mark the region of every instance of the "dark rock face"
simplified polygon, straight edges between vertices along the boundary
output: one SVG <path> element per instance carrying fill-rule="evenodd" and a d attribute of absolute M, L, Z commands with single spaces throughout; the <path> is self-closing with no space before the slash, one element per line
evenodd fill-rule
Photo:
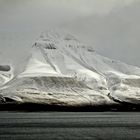
<path fill-rule="evenodd" d="M 11 69 L 9 65 L 0 65 L 0 71 L 10 71 Z"/>

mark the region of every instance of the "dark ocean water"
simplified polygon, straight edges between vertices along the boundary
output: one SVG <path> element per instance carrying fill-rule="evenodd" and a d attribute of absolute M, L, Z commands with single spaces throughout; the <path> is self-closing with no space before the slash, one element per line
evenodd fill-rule
<path fill-rule="evenodd" d="M 30 140 L 30 139 L 34 140 L 38 140 L 42 139 L 47 140 L 93 140 L 115 140 L 120 139 L 129 140 L 140 139 L 140 112 L 0 112 L 0 140 L 15 140 L 25 139 Z"/>

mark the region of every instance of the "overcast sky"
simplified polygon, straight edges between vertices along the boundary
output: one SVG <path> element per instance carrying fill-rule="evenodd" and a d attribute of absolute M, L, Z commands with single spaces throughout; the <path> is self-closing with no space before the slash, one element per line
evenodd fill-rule
<path fill-rule="evenodd" d="M 24 57 L 24 55 L 28 53 L 31 46 L 34 41 L 39 35 L 43 31 L 47 29 L 58 28 L 68 31 L 75 35 L 83 42 L 92 45 L 100 54 L 129 63 L 135 65 L 140 66 L 140 54 L 139 56 L 140 48 L 140 1 L 138 0 L 0 0 L 0 55 L 5 57 L 9 56 L 9 58 L 16 59 L 16 56 Z"/>

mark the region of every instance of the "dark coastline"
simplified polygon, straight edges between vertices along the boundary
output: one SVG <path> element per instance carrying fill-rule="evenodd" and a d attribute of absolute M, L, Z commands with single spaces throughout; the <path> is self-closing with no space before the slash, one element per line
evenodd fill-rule
<path fill-rule="evenodd" d="M 52 111 L 73 112 L 73 111 L 80 112 L 101 112 L 99 111 L 104 112 L 104 111 L 121 112 L 139 112 L 140 110 L 140 105 L 127 104 L 117 105 L 119 104 L 115 105 L 107 105 L 91 106 L 86 105 L 84 106 L 70 106 L 54 105 L 43 104 L 27 103 L 19 104 L 13 103 L 9 103 L 7 104 L 0 104 L 0 111 Z"/>

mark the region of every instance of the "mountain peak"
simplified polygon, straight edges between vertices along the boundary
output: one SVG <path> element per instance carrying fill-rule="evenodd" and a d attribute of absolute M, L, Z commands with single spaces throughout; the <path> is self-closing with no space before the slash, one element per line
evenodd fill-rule
<path fill-rule="evenodd" d="M 78 39 L 77 39 L 72 35 L 69 33 L 67 33 L 63 31 L 49 30 L 46 31 L 41 33 L 40 38 L 43 40 L 60 40 L 71 41 L 75 41 L 79 42 Z"/>
<path fill-rule="evenodd" d="M 50 31 L 46 31 L 42 32 L 40 36 L 36 41 L 33 46 L 33 47 L 37 48 L 52 49 L 61 49 L 68 48 L 66 49 L 71 48 L 75 50 L 75 51 L 80 48 L 83 49 L 90 49 L 91 51 L 91 47 L 88 46 L 82 43 L 72 35 L 63 31 L 59 31 L 49 30 Z"/>

